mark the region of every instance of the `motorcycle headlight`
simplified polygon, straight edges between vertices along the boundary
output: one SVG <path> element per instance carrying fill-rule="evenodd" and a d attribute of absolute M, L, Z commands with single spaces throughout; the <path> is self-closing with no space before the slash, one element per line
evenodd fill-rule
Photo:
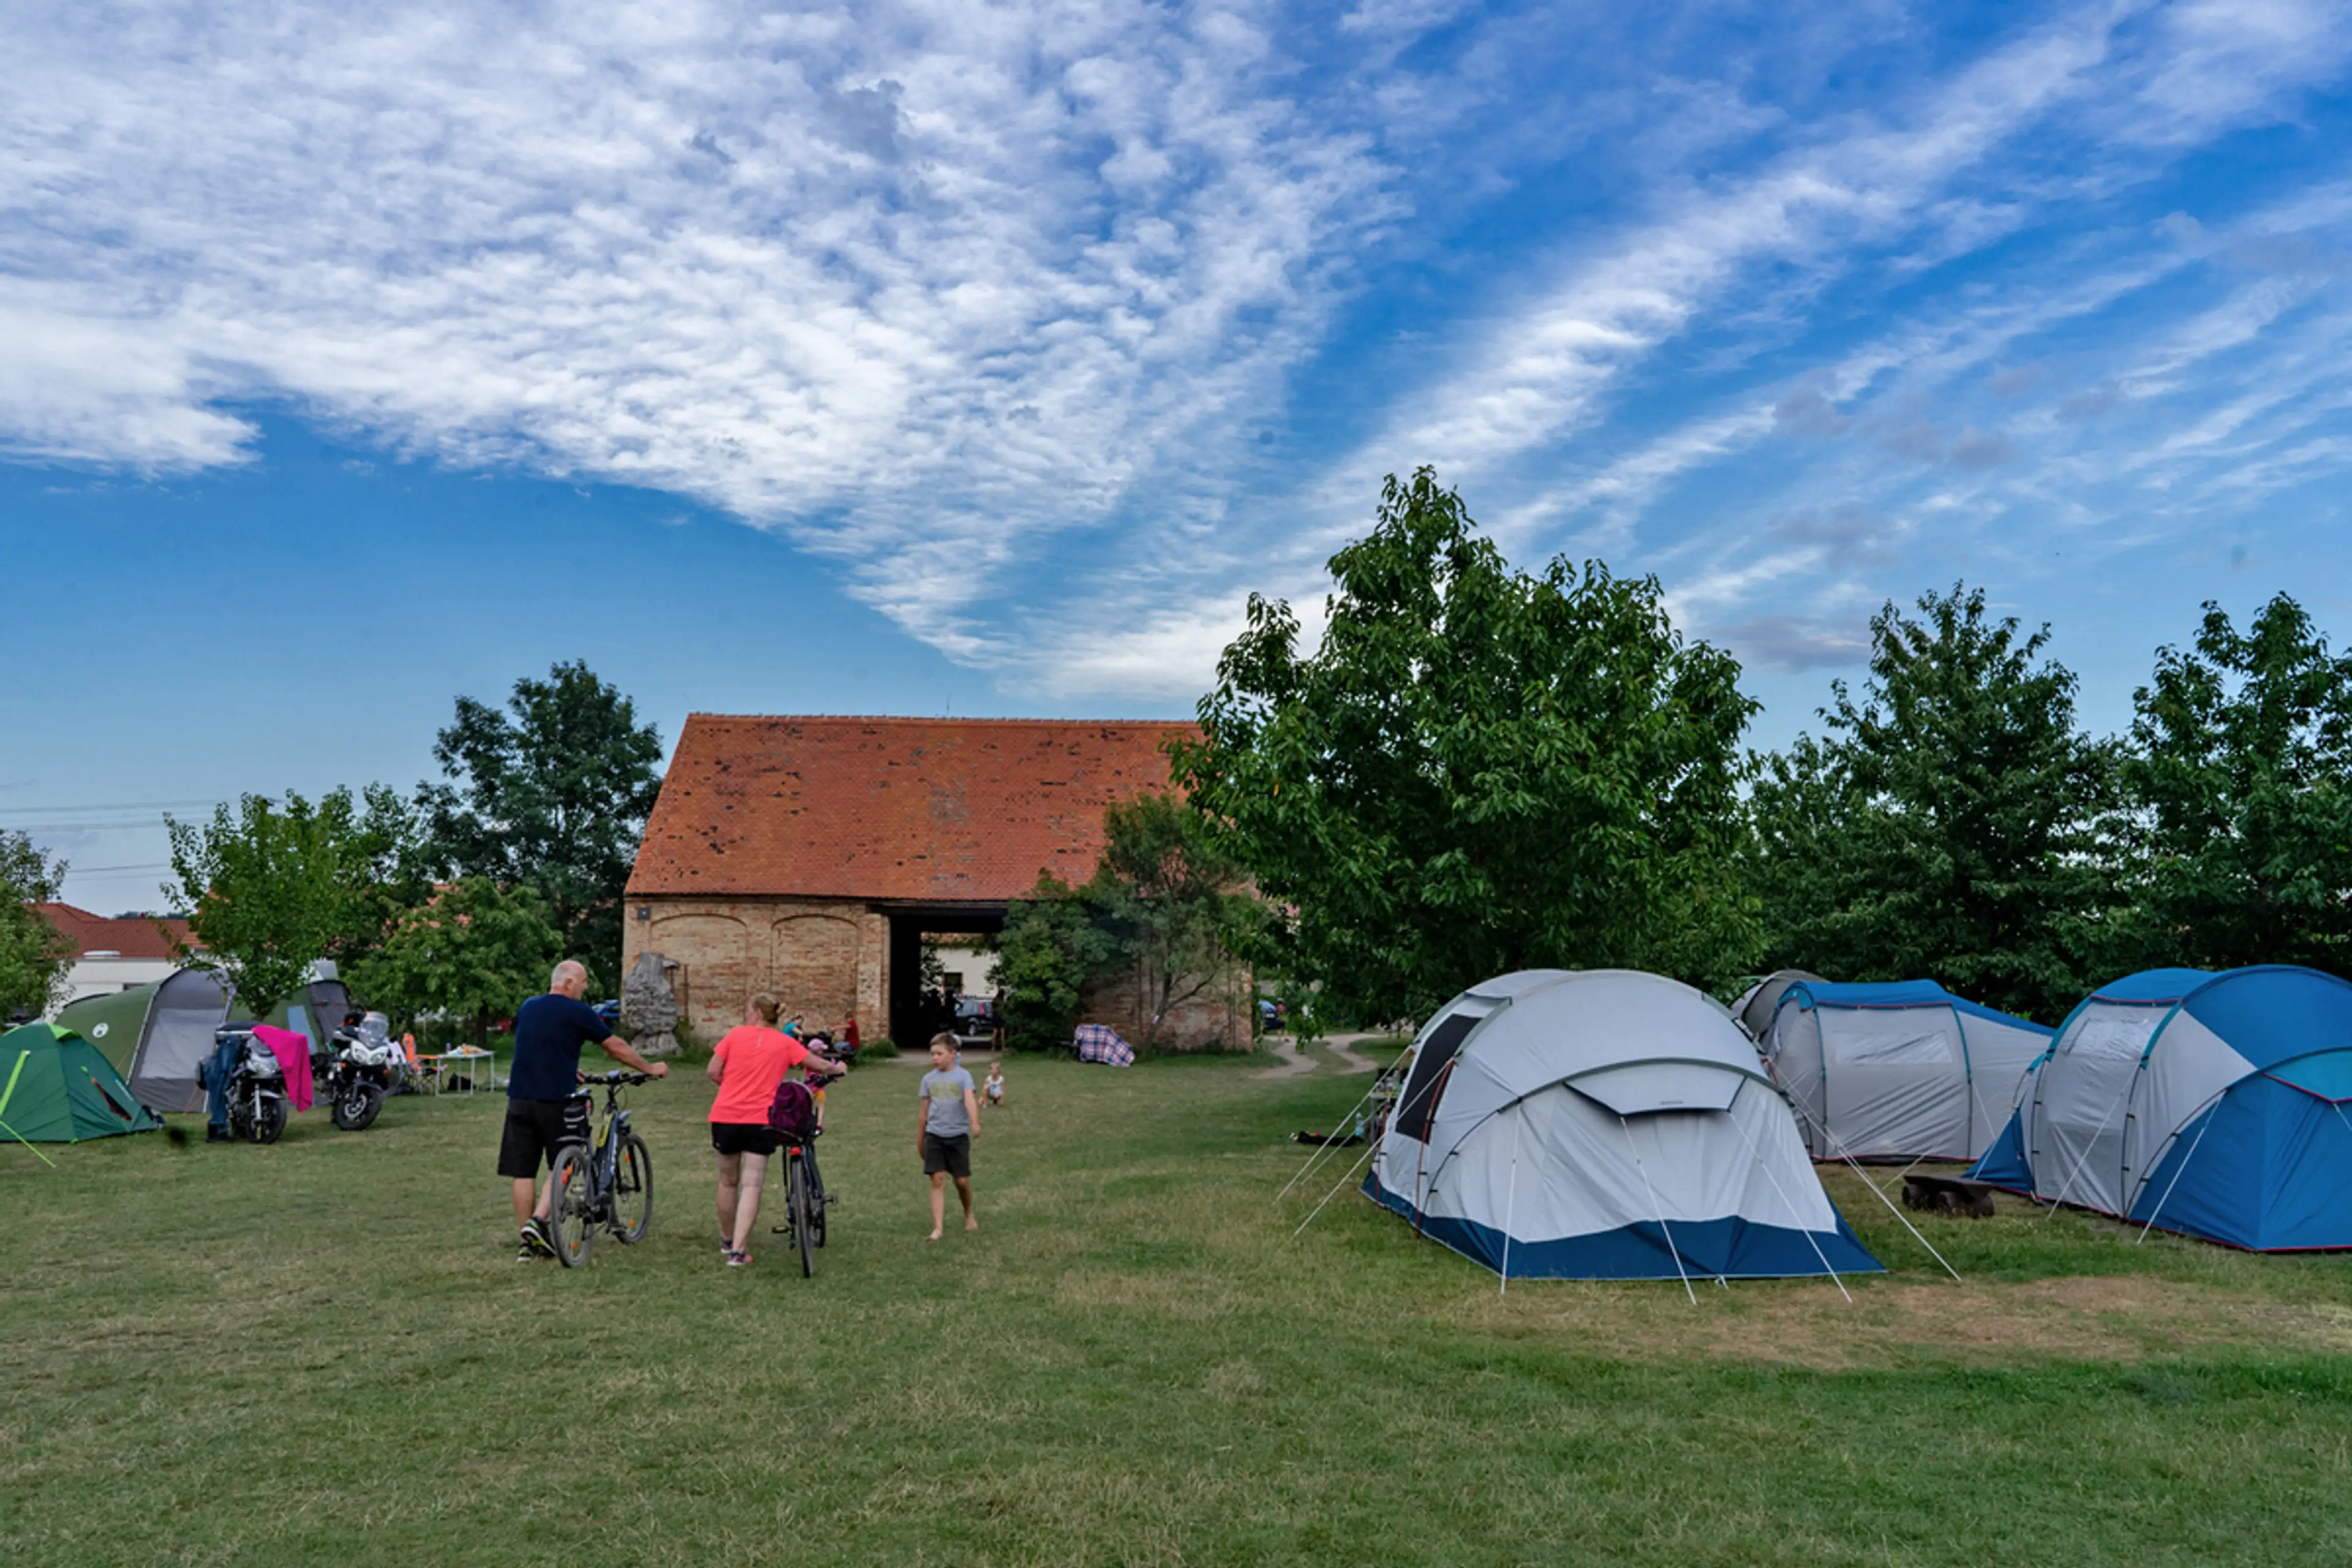
<path fill-rule="evenodd" d="M 248 1048 L 246 1066 L 248 1074 L 257 1079 L 272 1079 L 281 1076 L 282 1069 L 275 1055 L 265 1047 Z"/>

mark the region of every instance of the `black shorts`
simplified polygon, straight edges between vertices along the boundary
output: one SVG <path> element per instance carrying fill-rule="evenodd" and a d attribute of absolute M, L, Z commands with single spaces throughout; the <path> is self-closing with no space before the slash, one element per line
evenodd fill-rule
<path fill-rule="evenodd" d="M 764 1158 L 773 1154 L 779 1146 L 778 1135 L 765 1123 L 730 1123 L 711 1122 L 710 1127 L 711 1145 L 721 1155 L 751 1155 Z"/>
<path fill-rule="evenodd" d="M 551 1167 L 556 1145 L 569 1139 L 585 1142 L 589 1136 L 585 1101 L 576 1098 L 571 1100 L 550 1100 L 513 1098 L 509 1100 L 497 1169 L 499 1174 L 516 1179 L 530 1179 L 544 1165 Z M 577 1115 L 568 1114 L 568 1107 L 576 1104 L 582 1108 Z"/>
<path fill-rule="evenodd" d="M 926 1131 L 922 1146 L 923 1167 L 926 1174 L 937 1174 L 943 1172 L 958 1179 L 969 1179 L 971 1173 L 971 1141 L 969 1133 L 947 1137 Z"/>

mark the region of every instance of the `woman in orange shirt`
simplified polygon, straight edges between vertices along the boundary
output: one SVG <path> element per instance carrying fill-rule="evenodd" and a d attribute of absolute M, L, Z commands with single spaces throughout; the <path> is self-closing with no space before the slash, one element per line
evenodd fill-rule
<path fill-rule="evenodd" d="M 821 1057 L 774 1026 L 782 1010 L 776 998 L 765 992 L 751 998 L 742 1025 L 730 1031 L 716 1047 L 706 1075 L 719 1090 L 709 1113 L 712 1144 L 719 1156 L 717 1206 L 722 1251 L 729 1267 L 742 1266 L 751 1262 L 748 1243 L 757 1221 L 768 1161 L 779 1144 L 766 1120 L 770 1105 L 784 1075 L 795 1066 L 829 1077 L 846 1069 Z"/>

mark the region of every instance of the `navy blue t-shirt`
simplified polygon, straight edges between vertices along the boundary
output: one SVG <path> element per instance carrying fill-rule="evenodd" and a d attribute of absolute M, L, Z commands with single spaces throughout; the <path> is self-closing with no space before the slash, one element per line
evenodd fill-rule
<path fill-rule="evenodd" d="M 532 996 L 519 1008 L 514 1020 L 515 1046 L 508 1089 L 509 1098 L 560 1101 L 573 1092 L 583 1045 L 609 1038 L 612 1031 L 595 1010 L 581 1001 L 551 993 Z"/>

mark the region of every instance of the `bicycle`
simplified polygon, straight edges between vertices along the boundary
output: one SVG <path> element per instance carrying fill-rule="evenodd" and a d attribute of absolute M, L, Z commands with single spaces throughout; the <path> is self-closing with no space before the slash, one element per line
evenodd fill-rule
<path fill-rule="evenodd" d="M 785 1163 L 786 1222 L 772 1227 L 772 1234 L 791 1234 L 794 1238 L 804 1277 L 814 1277 L 814 1249 L 825 1245 L 827 1206 L 833 1200 L 824 1189 L 814 1152 L 814 1142 L 823 1130 L 813 1127 L 805 1137 L 786 1137 L 781 1145 Z"/>
<path fill-rule="evenodd" d="M 549 1228 L 558 1258 L 569 1268 L 584 1266 L 596 1228 L 602 1226 L 625 1245 L 641 1240 L 649 1226 L 654 1195 L 650 1156 L 644 1141 L 631 1130 L 628 1111 L 619 1109 L 620 1089 L 649 1082 L 650 1075 L 616 1070 L 585 1077 L 572 1098 L 592 1104 L 593 1086 L 604 1088 L 604 1127 L 593 1148 L 583 1136 L 589 1123 L 588 1106 L 583 1104 L 579 1121 L 583 1135 L 558 1144 L 554 1153 Z"/>

